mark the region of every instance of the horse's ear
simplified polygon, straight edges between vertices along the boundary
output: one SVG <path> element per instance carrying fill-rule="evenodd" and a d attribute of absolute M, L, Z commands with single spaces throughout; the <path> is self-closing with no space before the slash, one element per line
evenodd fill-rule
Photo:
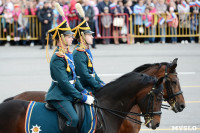
<path fill-rule="evenodd" d="M 159 78 L 156 84 L 156 86 L 158 86 L 163 83 L 164 77 L 160 77 L 162 78 Z"/>
<path fill-rule="evenodd" d="M 170 70 L 174 70 L 177 66 L 177 62 L 178 58 L 175 58 L 171 64 L 170 65 Z"/>

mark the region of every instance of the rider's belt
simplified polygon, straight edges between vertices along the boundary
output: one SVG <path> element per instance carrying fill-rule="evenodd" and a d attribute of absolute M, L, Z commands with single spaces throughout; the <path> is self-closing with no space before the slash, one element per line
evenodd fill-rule
<path fill-rule="evenodd" d="M 91 76 L 95 78 L 95 72 L 94 74 L 90 74 Z"/>
<path fill-rule="evenodd" d="M 76 80 L 69 80 L 70 84 L 75 84 Z M 59 82 L 52 79 L 53 82 L 57 83 Z"/>
<path fill-rule="evenodd" d="M 70 80 L 68 81 L 72 84 L 75 84 L 76 80 Z"/>

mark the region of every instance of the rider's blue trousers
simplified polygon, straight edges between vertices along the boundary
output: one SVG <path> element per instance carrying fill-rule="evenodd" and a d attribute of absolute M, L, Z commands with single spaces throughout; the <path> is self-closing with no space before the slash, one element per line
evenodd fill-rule
<path fill-rule="evenodd" d="M 48 101 L 50 104 L 56 108 L 58 112 L 59 112 L 67 118 L 67 120 L 66 124 L 69 126 L 73 127 L 77 127 L 79 119 L 78 120 L 78 116 L 71 102 L 69 101 Z"/>

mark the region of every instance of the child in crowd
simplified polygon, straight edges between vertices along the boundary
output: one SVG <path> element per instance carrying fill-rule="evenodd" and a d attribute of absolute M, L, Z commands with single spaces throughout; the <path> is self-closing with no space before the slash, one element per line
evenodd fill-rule
<path fill-rule="evenodd" d="M 16 42 L 16 46 L 17 44 L 18 46 L 20 39 L 18 31 L 19 26 L 18 23 L 18 18 L 21 13 L 20 6 L 19 4 L 15 4 L 14 7 L 14 9 L 12 13 L 13 14 L 14 24 L 14 41 Z"/>
<path fill-rule="evenodd" d="M 146 28 L 145 29 L 145 35 L 149 35 L 150 31 L 149 27 L 152 25 L 152 20 L 153 20 L 151 12 L 150 14 L 150 9 L 151 8 L 147 7 L 145 8 L 145 12 L 142 18 L 144 22 Z M 144 43 L 147 44 L 149 44 L 149 38 L 145 38 L 145 39 Z"/>
<path fill-rule="evenodd" d="M 3 14 L 3 18 L 2 21 L 4 30 L 3 30 L 5 34 L 6 32 L 7 37 L 6 35 L 7 40 L 7 44 L 5 45 L 10 45 L 10 41 L 11 39 L 10 35 L 14 36 L 13 35 L 12 29 L 10 29 L 10 26 L 13 22 L 13 17 L 12 13 L 10 9 L 5 9 Z"/>
<path fill-rule="evenodd" d="M 25 14 L 25 10 L 26 9 L 22 8 L 21 12 L 18 18 L 18 22 L 19 26 L 18 30 L 19 30 L 21 37 L 25 37 L 28 39 L 24 40 L 23 41 L 23 45 L 26 45 L 26 43 L 29 38 L 28 37 L 27 38 L 29 29 L 28 24 L 28 18 L 27 17 L 23 17 Z"/>
<path fill-rule="evenodd" d="M 111 28 L 112 19 L 111 15 L 109 13 L 109 9 L 106 5 L 106 7 L 104 7 L 104 14 L 101 18 L 101 22 L 103 26 L 103 36 L 110 36 L 111 34 L 110 35 L 111 30 L 110 26 Z M 108 38 L 106 39 L 104 39 L 103 42 L 105 44 L 109 44 L 110 43 L 110 39 Z"/>
<path fill-rule="evenodd" d="M 151 3 L 150 6 L 150 12 L 152 15 L 152 25 L 150 27 L 150 33 L 149 34 L 153 36 L 149 38 L 149 41 L 153 43 L 155 42 L 156 28 L 156 27 L 158 20 L 156 12 L 155 4 L 153 3 Z"/>
<path fill-rule="evenodd" d="M 172 36 L 174 35 L 175 36 L 177 35 L 178 19 L 175 13 L 174 14 L 174 9 L 175 8 L 171 7 L 169 8 L 169 12 L 167 12 L 167 16 L 166 23 L 167 21 L 169 28 L 170 26 L 170 32 Z M 174 44 L 177 43 L 177 37 L 175 37 L 170 38 L 172 39 L 172 43 Z"/>

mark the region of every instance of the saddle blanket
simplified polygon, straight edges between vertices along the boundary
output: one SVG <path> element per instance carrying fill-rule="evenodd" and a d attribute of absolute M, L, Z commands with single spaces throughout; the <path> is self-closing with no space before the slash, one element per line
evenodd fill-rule
<path fill-rule="evenodd" d="M 59 130 L 58 119 L 56 111 L 51 111 L 46 109 L 45 107 L 45 103 L 42 103 L 31 101 L 28 106 L 26 113 L 25 122 L 25 133 L 63 133 Z M 93 106 L 89 106 L 84 104 L 85 110 L 84 118 L 83 123 L 81 127 L 81 133 L 94 133 L 96 128 L 96 119 L 97 119 L 94 112 L 94 108 Z"/>

